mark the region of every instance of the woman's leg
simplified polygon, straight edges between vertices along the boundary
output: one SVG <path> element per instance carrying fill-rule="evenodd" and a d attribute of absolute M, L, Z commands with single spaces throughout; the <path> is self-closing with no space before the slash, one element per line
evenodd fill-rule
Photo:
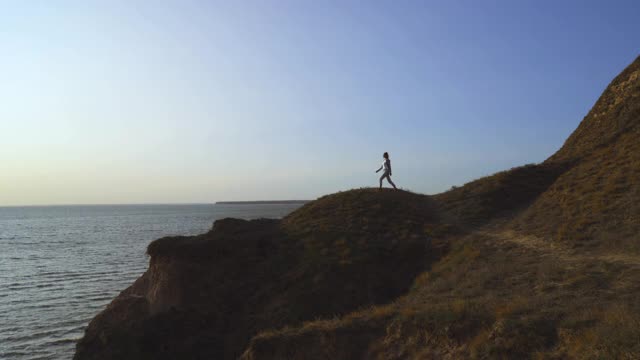
<path fill-rule="evenodd" d="M 386 177 L 388 182 L 392 185 L 394 189 L 398 189 L 397 188 L 393 182 L 392 181 L 390 176 L 388 174 Z"/>
<path fill-rule="evenodd" d="M 382 188 L 382 183 L 384 178 L 388 176 L 388 175 L 385 171 L 379 179 L 379 188 Z"/>

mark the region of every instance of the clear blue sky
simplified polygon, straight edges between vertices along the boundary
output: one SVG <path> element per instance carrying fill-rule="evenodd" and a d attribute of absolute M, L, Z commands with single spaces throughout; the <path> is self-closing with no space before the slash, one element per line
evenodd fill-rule
<path fill-rule="evenodd" d="M 502 169 L 544 160 L 561 146 L 609 82 L 640 53 L 640 1 L 286 1 L 0 1 L 0 205 L 39 204 L 201 202 L 228 200 L 312 198 L 348 188 L 377 185 L 376 169 L 385 150 L 391 154 L 396 184 L 423 193 L 435 193 Z"/>

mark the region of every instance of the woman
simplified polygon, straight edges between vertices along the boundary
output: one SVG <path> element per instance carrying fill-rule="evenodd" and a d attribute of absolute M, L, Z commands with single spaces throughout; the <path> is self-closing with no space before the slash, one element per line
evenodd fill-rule
<path fill-rule="evenodd" d="M 393 188 L 397 190 L 396 186 L 395 185 L 392 181 L 390 177 L 392 174 L 390 161 L 389 156 L 387 152 L 386 151 L 383 155 L 384 160 L 382 165 L 381 166 L 376 172 L 377 174 L 380 170 L 384 169 L 383 173 L 379 180 L 380 185 L 379 188 L 382 188 L 382 181 L 386 178 L 389 183 L 393 186 Z"/>

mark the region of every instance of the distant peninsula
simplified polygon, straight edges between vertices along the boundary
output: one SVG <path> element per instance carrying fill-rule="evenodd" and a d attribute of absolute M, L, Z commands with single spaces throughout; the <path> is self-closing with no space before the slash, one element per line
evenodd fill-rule
<path fill-rule="evenodd" d="M 247 205 L 266 204 L 270 205 L 283 204 L 304 204 L 312 200 L 267 200 L 265 201 L 219 201 L 214 204 L 219 205 Z"/>

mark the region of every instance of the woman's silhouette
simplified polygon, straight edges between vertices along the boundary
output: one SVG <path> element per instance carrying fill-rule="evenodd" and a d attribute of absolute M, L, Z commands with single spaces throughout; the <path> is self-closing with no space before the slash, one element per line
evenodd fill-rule
<path fill-rule="evenodd" d="M 388 153 L 386 151 L 383 155 L 384 160 L 382 166 L 377 170 L 376 171 L 377 174 L 379 171 L 384 169 L 383 173 L 379 180 L 380 186 L 379 184 L 379 188 L 382 188 L 382 181 L 386 178 L 389 183 L 393 186 L 393 188 L 397 190 L 396 186 L 395 185 L 390 178 L 392 174 L 391 165 L 391 164 Z"/>

